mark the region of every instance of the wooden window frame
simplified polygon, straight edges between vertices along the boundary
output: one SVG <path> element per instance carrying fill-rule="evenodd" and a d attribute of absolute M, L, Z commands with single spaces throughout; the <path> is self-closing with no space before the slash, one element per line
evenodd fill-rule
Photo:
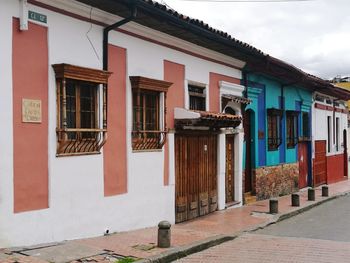
<path fill-rule="evenodd" d="M 267 142 L 269 151 L 277 151 L 282 142 L 281 135 L 281 120 L 283 115 L 283 111 L 279 109 L 277 109 L 271 108 L 273 109 L 267 109 L 267 122 L 268 138 Z"/>
<path fill-rule="evenodd" d="M 287 144 L 287 148 L 295 148 L 298 142 L 298 120 L 299 112 L 297 111 L 286 111 L 286 132 L 287 136 L 286 138 Z"/>
<path fill-rule="evenodd" d="M 310 127 L 309 123 L 310 119 L 309 114 L 308 112 L 302 112 L 302 139 L 305 140 L 310 140 Z"/>
<path fill-rule="evenodd" d="M 56 156 L 60 157 L 63 156 L 99 154 L 102 147 L 106 143 L 107 129 L 107 87 L 108 79 L 111 74 L 110 72 L 66 64 L 56 64 L 52 65 L 56 78 L 56 94 L 57 116 L 57 126 L 56 130 L 57 136 L 57 145 Z M 95 116 L 95 123 L 94 127 L 88 128 L 81 128 L 79 105 L 80 96 L 78 90 L 82 89 L 82 84 L 85 83 L 96 86 L 95 97 L 95 108 L 94 112 Z M 75 86 L 76 100 L 76 128 L 68 127 L 67 118 L 67 82 L 73 82 Z M 103 103 L 103 110 L 100 109 L 100 102 L 98 89 L 101 84 L 103 85 L 102 99 Z M 102 116 L 103 121 L 102 126 L 104 127 L 100 127 L 100 116 Z"/>
<path fill-rule="evenodd" d="M 132 103 L 133 101 L 132 110 L 133 114 L 132 131 L 132 149 L 135 151 L 148 151 L 161 150 L 166 141 L 167 135 L 166 113 L 167 111 L 166 100 L 168 89 L 173 83 L 139 76 L 130 76 L 132 91 Z M 148 130 L 146 126 L 146 106 L 147 95 L 151 95 L 155 96 L 156 104 L 156 115 L 155 119 L 156 121 L 154 129 Z M 142 97 L 144 102 L 141 104 Z M 163 93 L 163 102 L 161 99 Z M 143 113 L 142 119 L 141 117 L 141 113 Z M 163 107 L 160 105 L 163 104 Z"/>
<path fill-rule="evenodd" d="M 206 111 L 206 87 L 192 84 L 188 84 L 187 87 L 188 90 L 189 108 L 191 110 Z M 191 89 L 197 89 L 203 91 L 201 92 L 191 91 Z M 195 101 L 196 100 L 200 102 L 198 103 L 191 103 L 191 101 Z M 202 105 L 201 109 L 197 107 L 198 105 Z M 192 107 L 195 106 L 197 106 L 196 107 Z"/>
<path fill-rule="evenodd" d="M 338 117 L 335 118 L 335 122 L 336 130 L 335 128 L 336 138 L 336 151 L 337 153 L 340 149 L 340 118 Z"/>
<path fill-rule="evenodd" d="M 332 129 L 332 118 L 331 116 L 327 116 L 327 152 L 329 153 L 331 152 L 332 142 L 332 133 L 331 135 Z"/>

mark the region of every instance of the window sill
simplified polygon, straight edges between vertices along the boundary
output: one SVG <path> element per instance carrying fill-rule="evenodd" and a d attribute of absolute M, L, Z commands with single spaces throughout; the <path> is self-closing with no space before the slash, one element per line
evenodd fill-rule
<path fill-rule="evenodd" d="M 132 153 L 139 153 L 154 152 L 161 152 L 164 150 L 160 149 L 150 149 L 138 150 L 134 150 L 133 148 Z"/>
<path fill-rule="evenodd" d="M 100 152 L 79 152 L 75 153 L 58 153 L 57 152 L 56 157 L 64 157 L 77 156 L 92 155 L 98 155 L 102 153 Z"/>
<path fill-rule="evenodd" d="M 268 151 L 278 151 L 279 149 L 280 148 L 275 148 L 277 149 L 274 148 L 272 149 L 268 149 Z"/>

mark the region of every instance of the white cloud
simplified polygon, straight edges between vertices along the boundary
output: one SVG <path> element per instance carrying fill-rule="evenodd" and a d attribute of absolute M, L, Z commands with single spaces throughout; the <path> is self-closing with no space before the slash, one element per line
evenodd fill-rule
<path fill-rule="evenodd" d="M 350 0 L 317 0 L 305 2 L 275 3 L 225 3 L 191 2 L 180 0 L 165 0 L 167 4 L 178 11 L 191 17 L 200 19 L 216 28 L 227 32 L 236 38 L 254 46 L 271 55 L 284 60 L 310 73 L 325 78 L 330 78 L 336 75 L 350 75 Z"/>

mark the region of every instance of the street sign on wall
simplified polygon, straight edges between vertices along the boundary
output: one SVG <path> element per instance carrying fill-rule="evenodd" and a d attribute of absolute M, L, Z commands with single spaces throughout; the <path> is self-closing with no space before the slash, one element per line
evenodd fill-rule
<path fill-rule="evenodd" d="M 45 23 L 46 25 L 47 21 L 47 16 L 43 14 L 38 13 L 33 11 L 28 11 L 28 18 L 35 21 L 43 23 Z"/>

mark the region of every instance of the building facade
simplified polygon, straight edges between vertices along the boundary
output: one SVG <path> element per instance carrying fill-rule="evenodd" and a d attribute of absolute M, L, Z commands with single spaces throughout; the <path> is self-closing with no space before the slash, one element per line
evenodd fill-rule
<path fill-rule="evenodd" d="M 225 32 L 216 30 L 201 21 L 189 18 L 152 1 L 36 0 L 0 0 L 0 23 L 2 27 L 0 42 L 0 71 L 2 78 L 3 92 L 0 98 L 0 120 L 4 127 L 0 142 L 4 153 L 0 161 L 0 247 L 20 246 L 102 235 L 107 232 L 117 232 L 153 226 L 163 219 L 177 224 L 215 211 L 243 205 L 244 192 L 249 192 L 261 199 L 289 193 L 304 186 L 316 184 L 313 174 L 318 172 L 318 153 L 313 150 L 320 140 L 327 140 L 330 135 L 313 132 L 319 129 L 319 120 L 328 119 L 327 102 L 314 102 L 317 88 L 322 88 L 321 95 L 331 99 L 333 104 L 332 137 L 326 157 L 339 159 L 347 153 L 340 133 L 347 129 L 342 121 L 346 113 L 341 101 L 350 97 L 348 92 L 333 90 L 324 82 L 233 38 Z M 327 183 L 339 180 L 341 175 L 331 175 L 332 169 L 329 164 L 330 178 Z"/>
<path fill-rule="evenodd" d="M 277 196 L 289 194 L 299 189 L 308 186 L 308 182 L 311 178 L 311 162 L 309 157 L 311 153 L 311 120 L 312 92 L 304 88 L 299 87 L 295 85 L 289 85 L 282 81 L 275 78 L 256 74 L 247 74 L 248 86 L 247 95 L 253 102 L 246 107 L 245 116 L 245 159 L 244 192 L 254 194 L 259 200 Z"/>
<path fill-rule="evenodd" d="M 244 61 L 154 29 L 118 16 L 78 1 L 23 1 L 1 0 L 0 19 L 3 28 L 0 43 L 0 67 L 3 83 L 0 120 L 6 128 L 1 139 L 4 155 L 0 160 L 1 200 L 0 247 L 34 244 L 101 235 L 105 232 L 123 231 L 157 225 L 160 220 L 168 220 L 172 223 L 191 219 L 230 205 L 242 205 L 242 169 L 243 137 L 241 105 L 250 102 L 242 97 L 244 89 L 241 82 Z M 103 31 L 118 20 L 123 26 L 107 33 L 107 41 Z M 117 7 L 130 13 L 127 4 L 120 2 Z M 149 2 L 145 8 L 162 11 Z M 141 1 L 138 12 L 139 17 L 144 11 Z M 227 177 L 226 161 L 230 166 Z M 231 156 L 226 160 L 226 150 Z"/>

